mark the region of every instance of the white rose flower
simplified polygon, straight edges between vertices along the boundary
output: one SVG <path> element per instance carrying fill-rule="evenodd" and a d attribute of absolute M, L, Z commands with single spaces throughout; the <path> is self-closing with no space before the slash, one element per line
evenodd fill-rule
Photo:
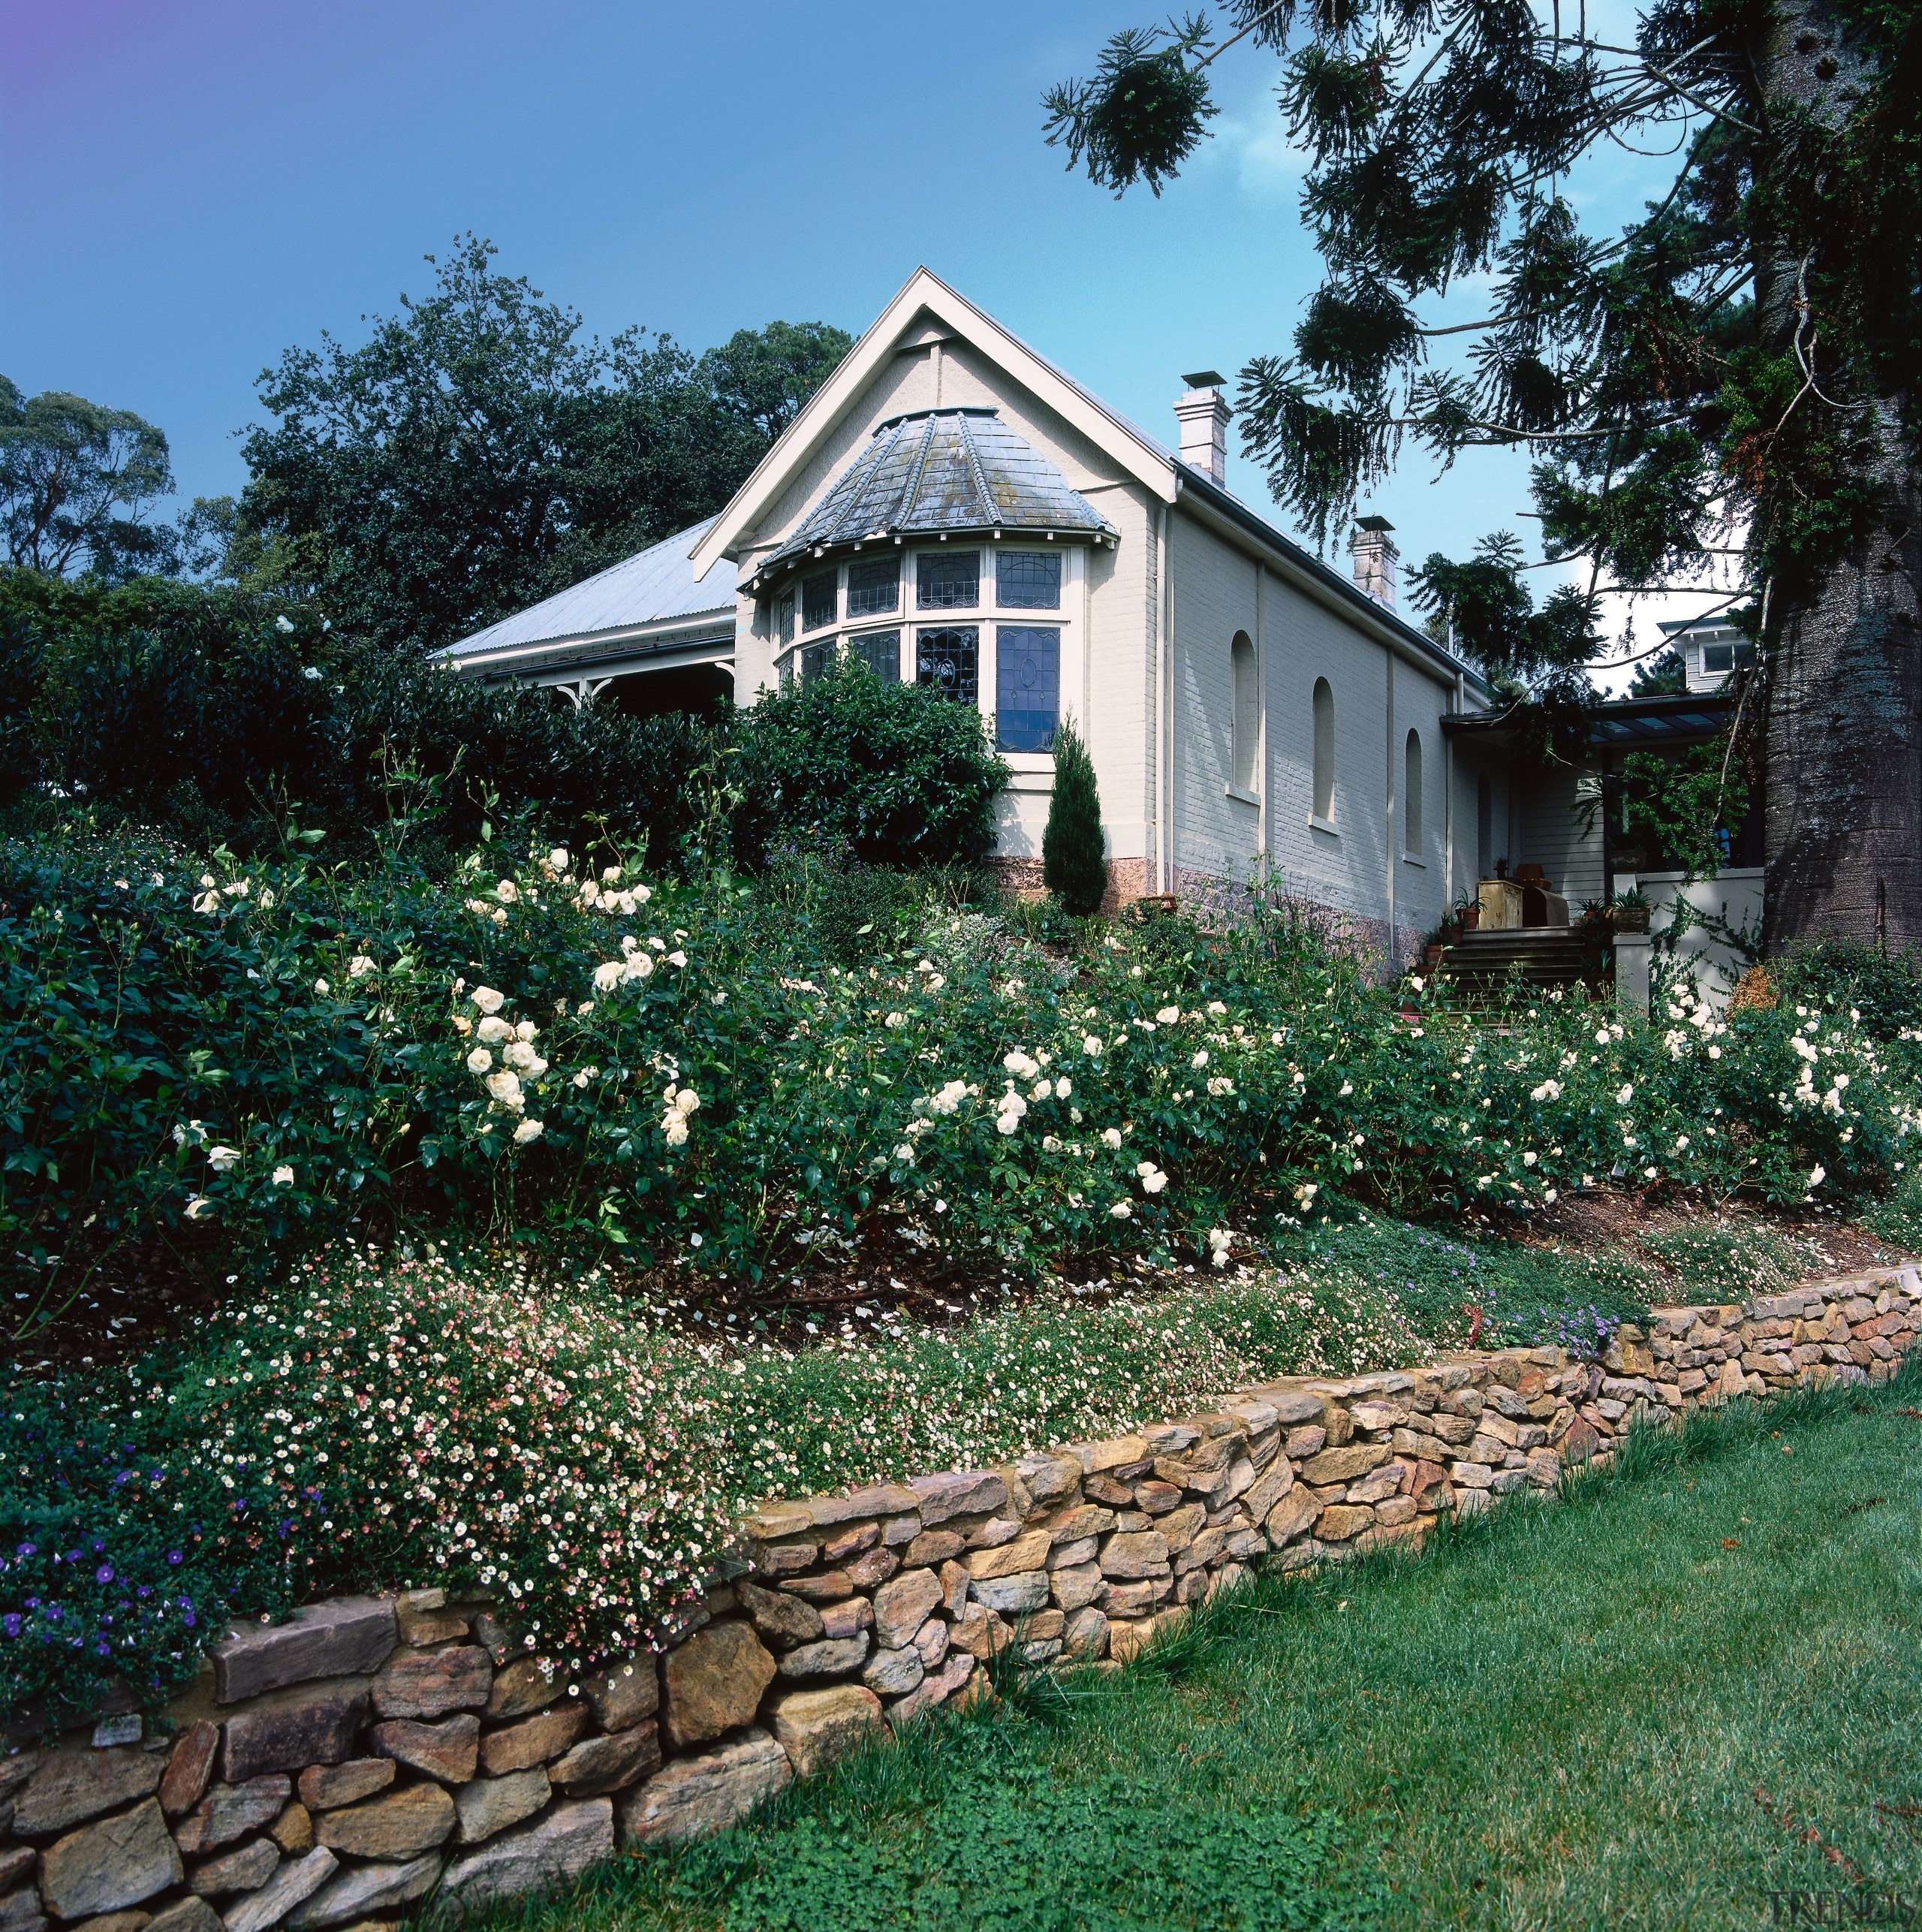
<path fill-rule="evenodd" d="M 1066 1076 L 1062 1076 L 1056 1080 L 1054 1090 L 1057 1099 L 1065 1099 L 1069 1098 L 1073 1091 L 1072 1081 Z"/>
<path fill-rule="evenodd" d="M 1113 1204 L 1108 1211 L 1112 1217 L 1119 1220 L 1124 1220 L 1131 1217 L 1133 1211 L 1131 1203 L 1124 1200 Z"/>
<path fill-rule="evenodd" d="M 617 885 L 621 877 L 621 869 L 618 865 L 604 868 L 600 876 L 602 885 Z"/>
<path fill-rule="evenodd" d="M 224 1144 L 217 1144 L 207 1149 L 206 1157 L 209 1165 L 216 1173 L 224 1174 L 239 1164 L 242 1156 L 239 1150 Z"/>
<path fill-rule="evenodd" d="M 515 1037 L 523 1041 L 531 1041 L 538 1036 L 538 1028 L 532 1020 L 523 1020 L 516 1024 L 514 1029 Z"/>
<path fill-rule="evenodd" d="M 1629 1105 L 1633 1097 L 1634 1090 L 1632 1084 L 1625 1083 L 1618 1091 L 1616 1097 L 1618 1105 L 1625 1107 Z"/>
<path fill-rule="evenodd" d="M 194 899 L 192 909 L 203 913 L 212 913 L 218 911 L 220 901 L 218 892 L 210 891 Z"/>
<path fill-rule="evenodd" d="M 1155 1015 L 1156 1021 L 1163 1025 L 1176 1024 L 1180 1018 L 1180 1010 L 1178 1005 L 1170 1005 L 1158 1009 Z"/>
<path fill-rule="evenodd" d="M 565 848 L 558 846 L 551 849 L 547 856 L 547 864 L 556 874 L 567 872 L 570 862 L 570 854 Z"/>
<path fill-rule="evenodd" d="M 476 1046 L 466 1058 L 465 1064 L 468 1071 L 477 1076 L 484 1076 L 493 1069 L 492 1055 L 486 1047 Z"/>
<path fill-rule="evenodd" d="M 1533 1168 L 1538 1162 L 1538 1155 L 1532 1150 L 1523 1153 L 1522 1158 L 1523 1165 L 1527 1168 Z"/>
<path fill-rule="evenodd" d="M 503 878 L 498 881 L 495 889 L 496 897 L 503 904 L 514 904 L 520 897 L 519 890 L 514 881 L 511 879 Z"/>
<path fill-rule="evenodd" d="M 484 1014 L 492 1015 L 497 1013 L 505 1002 L 505 995 L 500 992 L 484 985 L 477 987 L 471 996 L 474 1004 Z"/>
<path fill-rule="evenodd" d="M 523 1103 L 519 1076 L 511 1069 L 504 1069 L 488 1076 L 485 1084 L 490 1097 L 502 1106 L 517 1110 Z"/>
<path fill-rule="evenodd" d="M 1122 1144 L 1122 1135 L 1119 1129 L 1111 1127 L 1103 1131 L 1101 1137 L 1104 1144 L 1112 1150 L 1118 1150 Z"/>
<path fill-rule="evenodd" d="M 1818 1162 L 1813 1168 L 1809 1177 L 1808 1185 L 1811 1190 L 1823 1183 L 1827 1177 L 1827 1170 Z"/>
<path fill-rule="evenodd" d="M 653 960 L 646 952 L 637 951 L 622 963 L 621 977 L 624 983 L 643 981 L 651 977 L 654 969 Z"/>
<path fill-rule="evenodd" d="M 357 980 L 372 975 L 378 970 L 375 961 L 369 955 L 355 954 L 349 961 L 348 971 L 350 980 Z"/>
<path fill-rule="evenodd" d="M 1102 1052 L 1104 1043 L 1098 1035 L 1089 1034 L 1084 1036 L 1082 1050 L 1088 1056 L 1098 1057 Z"/>
<path fill-rule="evenodd" d="M 592 984 L 597 992 L 605 993 L 611 990 L 622 982 L 624 974 L 624 961 L 615 960 L 604 963 L 596 966 L 592 975 Z"/>
<path fill-rule="evenodd" d="M 677 968 L 685 968 L 688 962 L 685 951 L 677 949 L 667 955 L 667 963 Z"/>
<path fill-rule="evenodd" d="M 1158 1170 L 1141 1177 L 1141 1183 L 1144 1192 L 1150 1195 L 1157 1195 L 1164 1189 L 1168 1183 L 1168 1175 Z"/>
<path fill-rule="evenodd" d="M 663 1124 L 667 1144 L 670 1147 L 677 1148 L 685 1145 L 688 1138 L 688 1130 L 685 1117 L 676 1114 L 669 1117 Z"/>
<path fill-rule="evenodd" d="M 532 1046 L 517 1038 L 509 1042 L 503 1049 L 502 1059 L 506 1064 L 526 1072 L 530 1069 L 537 1056 Z"/>
<path fill-rule="evenodd" d="M 890 1029 L 896 1029 L 906 1024 L 906 1015 L 897 1011 L 889 1012 L 884 1018 L 884 1026 Z"/>
<path fill-rule="evenodd" d="M 544 1123 L 538 1120 L 523 1119 L 514 1128 L 513 1139 L 515 1145 L 526 1145 L 539 1138 L 544 1131 Z"/>
<path fill-rule="evenodd" d="M 285 634 L 292 633 L 295 627 L 291 621 L 284 613 L 277 616 L 275 621 L 275 627 L 277 631 Z"/>
<path fill-rule="evenodd" d="M 598 1068 L 590 1066 L 578 1071 L 572 1078 L 571 1083 L 577 1089 L 585 1090 L 598 1074 Z"/>
<path fill-rule="evenodd" d="M 1004 1136 L 1011 1137 L 1019 1132 L 1020 1125 L 1020 1117 L 1010 1113 L 1003 1112 L 998 1116 L 996 1124 L 996 1132 Z"/>
<path fill-rule="evenodd" d="M 512 1030 L 505 1020 L 491 1012 L 480 1022 L 476 1029 L 477 1037 L 484 1042 L 496 1043 L 512 1037 Z"/>
<path fill-rule="evenodd" d="M 1209 1003 L 1206 1010 L 1210 1014 L 1219 1017 L 1225 1015 L 1228 1010 L 1225 1004 L 1218 1000 Z"/>
<path fill-rule="evenodd" d="M 684 1087 L 675 1096 L 673 1103 L 676 1108 L 685 1117 L 700 1110 L 702 1102 L 698 1093 L 690 1087 Z"/>
<path fill-rule="evenodd" d="M 279 1186 L 292 1184 L 295 1178 L 294 1169 L 291 1165 L 282 1164 L 274 1168 L 272 1177 L 273 1184 Z"/>
<path fill-rule="evenodd" d="M 1210 1056 L 1208 1052 L 1204 1049 L 1197 1050 L 1193 1056 L 1191 1061 L 1191 1067 L 1198 1069 L 1205 1067 L 1209 1062 Z"/>
<path fill-rule="evenodd" d="M 197 1220 L 209 1212 L 214 1204 L 208 1198 L 202 1195 L 195 1195 L 190 1199 L 184 1210 L 186 1218 L 191 1220 Z"/>
<path fill-rule="evenodd" d="M 1053 1093 L 1052 1084 L 1044 1078 L 1037 1082 L 1032 1091 L 1032 1098 L 1037 1101 L 1044 1100 L 1050 1097 Z"/>
<path fill-rule="evenodd" d="M 1005 1056 L 1002 1063 L 1005 1070 L 1018 1078 L 1029 1078 L 1038 1071 L 1038 1063 L 1032 1059 L 1023 1051 L 1017 1048 Z"/>

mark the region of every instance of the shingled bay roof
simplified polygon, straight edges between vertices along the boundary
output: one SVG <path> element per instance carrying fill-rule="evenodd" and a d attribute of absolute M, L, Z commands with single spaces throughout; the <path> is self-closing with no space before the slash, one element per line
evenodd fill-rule
<path fill-rule="evenodd" d="M 815 550 L 889 537 L 1002 529 L 1116 536 L 1113 527 L 1068 484 L 1059 471 L 1000 421 L 994 409 L 969 408 L 919 411 L 885 421 L 792 536 L 757 571 L 761 577 Z"/>

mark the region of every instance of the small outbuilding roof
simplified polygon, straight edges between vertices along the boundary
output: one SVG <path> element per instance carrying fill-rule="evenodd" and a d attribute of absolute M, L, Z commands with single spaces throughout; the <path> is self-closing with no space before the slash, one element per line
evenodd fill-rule
<path fill-rule="evenodd" d="M 812 551 L 885 538 L 1001 529 L 1116 536 L 1113 526 L 1069 484 L 1059 469 L 1004 423 L 993 408 L 950 408 L 908 414 L 884 422 L 794 535 L 756 571 L 757 581 Z"/>
<path fill-rule="evenodd" d="M 724 616 L 731 623 L 735 607 L 737 574 L 734 563 L 724 559 L 712 565 L 703 580 L 695 580 L 689 553 L 714 523 L 710 517 L 450 647 L 446 656 L 456 661 L 491 653 L 624 634 L 645 627 L 667 625 L 670 620 Z"/>

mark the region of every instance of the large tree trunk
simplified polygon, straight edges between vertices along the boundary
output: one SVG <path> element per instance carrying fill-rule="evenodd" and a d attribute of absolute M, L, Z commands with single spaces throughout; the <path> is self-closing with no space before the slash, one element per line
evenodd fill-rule
<path fill-rule="evenodd" d="M 1883 398 L 1873 418 L 1878 480 L 1885 493 L 1881 524 L 1866 540 L 1815 581 L 1786 589 L 1770 613 L 1765 749 L 1766 951 L 1831 932 L 1896 950 L 1922 944 L 1922 484 L 1899 432 L 1900 398 Z M 1771 92 L 1835 116 L 1869 77 L 1836 32 L 1822 0 L 1780 0 L 1767 65 Z M 1758 276 L 1758 312 L 1764 338 L 1785 353 L 1794 335 L 1796 264 L 1779 257 Z M 1839 399 L 1865 393 L 1847 370 L 1832 370 L 1822 387 Z"/>
<path fill-rule="evenodd" d="M 1897 950 L 1922 944 L 1922 627 L 1916 588 L 1922 565 L 1922 493 L 1888 423 L 1891 457 L 1887 525 L 1827 576 L 1809 599 L 1785 613 L 1771 642 L 1765 762 L 1766 950 L 1831 931 Z"/>

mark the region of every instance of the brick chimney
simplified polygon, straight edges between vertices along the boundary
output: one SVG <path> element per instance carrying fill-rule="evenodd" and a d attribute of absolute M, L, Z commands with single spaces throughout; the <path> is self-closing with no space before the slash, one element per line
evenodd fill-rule
<path fill-rule="evenodd" d="M 1225 481 L 1225 430 L 1232 412 L 1222 391 L 1225 379 L 1218 372 L 1206 370 L 1183 375 L 1185 392 L 1173 405 L 1179 427 L 1179 452 L 1182 460 L 1220 484 Z"/>
<path fill-rule="evenodd" d="M 1354 580 L 1358 588 L 1391 610 L 1396 607 L 1396 568 L 1399 553 L 1390 536 L 1393 526 L 1379 515 L 1358 518 L 1351 539 Z"/>

